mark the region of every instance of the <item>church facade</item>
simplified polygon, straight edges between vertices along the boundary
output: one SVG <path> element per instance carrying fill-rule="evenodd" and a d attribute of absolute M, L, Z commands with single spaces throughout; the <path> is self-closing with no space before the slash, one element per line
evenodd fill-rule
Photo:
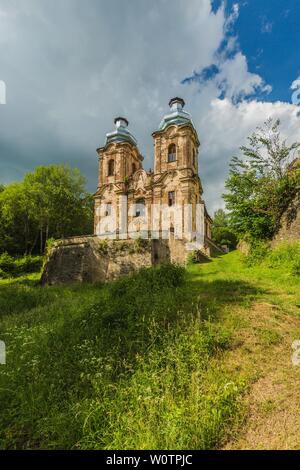
<path fill-rule="evenodd" d="M 200 142 L 190 114 L 184 110 L 185 102 L 180 98 L 172 98 L 169 103 L 170 110 L 163 118 L 158 128 L 152 135 L 154 142 L 154 170 L 146 171 L 143 167 L 143 157 L 140 152 L 136 140 L 128 129 L 128 121 L 121 117 L 115 119 L 116 130 L 106 135 L 105 145 L 97 150 L 99 159 L 98 186 L 95 196 L 95 213 L 94 234 L 100 238 L 121 240 L 140 237 L 155 240 L 163 239 L 171 241 L 176 252 L 176 242 L 185 243 L 186 249 L 197 249 L 206 254 L 211 255 L 211 219 L 206 209 L 202 195 L 203 191 L 199 173 L 198 159 Z"/>
<path fill-rule="evenodd" d="M 143 158 L 138 148 L 137 142 L 128 129 L 128 120 L 120 117 L 115 119 L 116 130 L 107 134 L 105 145 L 97 150 L 99 158 L 98 187 L 94 196 L 95 200 L 94 234 L 68 238 L 56 241 L 49 253 L 43 271 L 42 284 L 58 284 L 72 282 L 104 282 L 113 280 L 143 268 L 169 262 L 185 264 L 190 251 L 200 261 L 207 261 L 207 257 L 217 251 L 222 252 L 211 240 L 211 219 L 206 211 L 199 171 L 198 154 L 200 145 L 197 133 L 189 113 L 184 110 L 184 101 L 178 97 L 169 101 L 170 110 L 163 118 L 157 130 L 152 134 L 154 142 L 154 170 L 146 171 L 143 167 Z"/>

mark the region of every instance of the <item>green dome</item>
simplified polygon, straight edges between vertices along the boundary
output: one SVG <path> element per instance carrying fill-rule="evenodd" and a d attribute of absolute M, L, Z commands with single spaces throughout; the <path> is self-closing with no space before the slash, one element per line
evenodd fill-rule
<path fill-rule="evenodd" d="M 159 130 L 164 130 L 170 125 L 181 125 L 189 123 L 193 124 L 191 117 L 189 113 L 183 110 L 185 103 L 183 99 L 177 97 L 171 99 L 169 103 L 170 108 L 170 112 L 164 116 L 159 126 Z"/>

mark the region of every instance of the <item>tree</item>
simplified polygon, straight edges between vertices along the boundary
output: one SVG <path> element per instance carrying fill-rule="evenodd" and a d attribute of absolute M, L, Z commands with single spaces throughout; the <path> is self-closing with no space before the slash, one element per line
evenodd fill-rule
<path fill-rule="evenodd" d="M 27 248 L 30 243 L 30 238 L 32 233 L 35 229 L 35 223 L 31 214 L 31 203 L 26 196 L 23 183 L 13 183 L 6 186 L 4 190 L 0 193 L 0 252 L 9 251 L 10 253 L 27 252 Z"/>
<path fill-rule="evenodd" d="M 289 172 L 288 167 L 300 146 L 297 142 L 289 146 L 280 136 L 280 121 L 269 119 L 248 138 L 249 146 L 241 146 L 242 158 L 233 157 L 230 166 L 230 173 L 225 186 L 229 192 L 223 196 L 226 202 L 226 206 L 230 213 L 230 224 L 239 238 L 260 239 L 271 239 L 278 228 L 279 221 L 282 214 L 294 197 L 299 185 L 299 171 Z"/>
<path fill-rule="evenodd" d="M 236 247 L 237 241 L 236 235 L 235 235 L 230 226 L 230 222 L 229 215 L 222 209 L 218 209 L 214 214 L 212 228 L 212 239 L 218 246 L 224 245 L 228 245 L 232 249 Z"/>
<path fill-rule="evenodd" d="M 10 184 L 0 193 L 0 219 L 1 223 L 0 234 L 0 250 L 12 253 L 20 253 L 43 252 L 48 238 L 55 238 L 92 233 L 93 227 L 93 196 L 85 190 L 85 179 L 77 169 L 72 169 L 68 166 L 62 165 L 38 166 L 34 171 L 25 175 L 23 182 Z"/>
<path fill-rule="evenodd" d="M 90 234 L 92 230 L 91 220 L 92 218 L 92 210 L 88 193 L 85 190 L 85 179 L 81 174 L 79 170 L 62 165 L 53 165 L 46 167 L 37 167 L 34 172 L 26 175 L 24 179 L 25 190 L 35 209 L 39 232 L 39 239 L 40 251 L 42 252 L 50 233 L 52 238 L 64 238 L 62 237 L 82 234 L 86 229 Z"/>

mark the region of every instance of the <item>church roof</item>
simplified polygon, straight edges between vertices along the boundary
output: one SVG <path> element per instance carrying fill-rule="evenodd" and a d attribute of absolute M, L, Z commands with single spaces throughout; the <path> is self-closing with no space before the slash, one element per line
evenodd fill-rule
<path fill-rule="evenodd" d="M 170 112 L 164 116 L 159 126 L 159 130 L 164 130 L 170 125 L 174 124 L 181 125 L 189 123 L 193 125 L 192 119 L 190 114 L 183 110 L 185 103 L 183 99 L 178 97 L 175 97 L 170 100 L 169 104 L 170 108 Z"/>
<path fill-rule="evenodd" d="M 125 118 L 121 117 L 117 117 L 114 121 L 116 127 L 114 131 L 111 132 L 106 134 L 106 137 L 105 146 L 113 142 L 128 142 L 135 146 L 137 146 L 137 142 L 133 135 L 129 132 L 127 128 L 129 124 L 128 120 Z"/>

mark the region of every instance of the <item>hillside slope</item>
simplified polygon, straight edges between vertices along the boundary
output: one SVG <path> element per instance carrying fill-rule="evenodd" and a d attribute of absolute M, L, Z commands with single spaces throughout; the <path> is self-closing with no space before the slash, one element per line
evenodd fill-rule
<path fill-rule="evenodd" d="M 299 390 L 300 382 L 300 367 L 291 364 L 292 342 L 300 338 L 300 277 L 291 275 L 283 269 L 270 269 L 262 266 L 249 268 L 242 263 L 238 253 L 234 252 L 202 265 L 191 265 L 186 275 L 181 268 L 169 267 L 148 270 L 105 286 L 80 285 L 40 288 L 34 276 L 0 283 L 0 339 L 7 343 L 7 365 L 0 365 L 0 448 L 57 448 L 126 449 L 153 448 L 177 449 L 246 448 L 287 449 L 300 448 Z"/>
<path fill-rule="evenodd" d="M 293 353 L 292 343 L 300 338 L 300 277 L 291 276 L 285 269 L 269 269 L 262 265 L 256 267 L 248 268 L 241 264 L 239 253 L 233 253 L 201 268 L 201 275 L 214 284 L 218 280 L 226 280 L 234 285 L 240 283 L 248 286 L 249 296 L 243 287 L 239 289 L 241 296 L 231 307 L 227 304 L 222 314 L 224 328 L 230 328 L 233 323 L 232 349 L 224 354 L 221 362 L 233 377 L 237 374 L 242 374 L 246 379 L 248 387 L 245 397 L 246 411 L 245 418 L 238 433 L 222 447 L 226 449 L 300 449 L 300 398 L 299 394 L 300 384 L 300 366 L 293 365 L 291 357 Z M 217 299 L 222 294 L 216 292 Z M 232 294 L 236 296 L 233 289 Z"/>

